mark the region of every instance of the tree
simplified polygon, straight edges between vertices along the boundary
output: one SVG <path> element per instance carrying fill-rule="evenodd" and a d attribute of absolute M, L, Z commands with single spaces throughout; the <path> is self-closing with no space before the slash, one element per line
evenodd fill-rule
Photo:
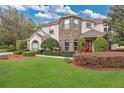
<path fill-rule="evenodd" d="M 110 11 L 109 15 L 108 13 L 109 17 L 109 23 L 111 27 L 112 31 L 114 31 L 115 34 L 114 35 L 116 42 L 123 41 L 124 41 L 124 6 L 120 5 L 113 5 L 115 6 L 111 6 Z"/>
<path fill-rule="evenodd" d="M 22 51 L 23 50 L 27 48 L 27 44 L 26 40 L 16 40 L 16 50 Z"/>
<path fill-rule="evenodd" d="M 102 37 L 97 37 L 95 41 L 94 48 L 95 46 L 95 51 L 106 51 L 107 47 L 107 43 L 105 39 Z"/>
<path fill-rule="evenodd" d="M 35 25 L 33 21 L 31 19 L 20 13 L 14 8 L 12 8 L 8 6 L 10 8 L 6 9 L 0 9 L 0 21 L 1 19 L 0 26 L 0 42 L 3 44 L 10 44 L 15 45 L 16 41 L 16 40 L 21 39 L 27 39 L 30 35 L 34 33 L 34 29 Z"/>
<path fill-rule="evenodd" d="M 50 38 L 45 39 L 42 43 L 41 46 L 41 48 L 47 49 L 46 48 L 52 49 L 56 47 L 57 47 L 58 49 L 59 45 L 58 41 L 50 37 Z"/>
<path fill-rule="evenodd" d="M 78 52 L 82 52 L 83 48 L 84 49 L 86 42 L 84 38 L 83 37 L 79 37 L 78 39 L 77 46 L 77 50 Z"/>

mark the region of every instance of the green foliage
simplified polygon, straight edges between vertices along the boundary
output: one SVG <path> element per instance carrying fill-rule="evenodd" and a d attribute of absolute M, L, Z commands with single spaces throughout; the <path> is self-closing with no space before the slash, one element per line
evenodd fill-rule
<path fill-rule="evenodd" d="M 5 46 L 0 46 L 0 49 L 7 49 L 9 47 L 7 46 L 3 45 Z"/>
<path fill-rule="evenodd" d="M 26 51 L 28 52 L 23 52 L 22 55 L 25 56 L 35 56 L 35 52 Z"/>
<path fill-rule="evenodd" d="M 80 52 L 81 52 L 82 48 L 85 46 L 86 42 L 84 38 L 83 37 L 79 37 L 78 39 L 77 46 L 77 51 Z"/>
<path fill-rule="evenodd" d="M 106 51 L 107 47 L 107 43 L 105 39 L 102 37 L 97 37 L 95 41 L 95 46 L 94 44 L 95 50 L 96 51 Z"/>
<path fill-rule="evenodd" d="M 41 48 L 48 49 L 46 48 L 52 49 L 56 47 L 57 47 L 58 49 L 59 45 L 58 41 L 50 37 L 50 38 L 45 39 L 41 45 Z"/>
<path fill-rule="evenodd" d="M 22 54 L 22 51 L 15 51 L 14 54 L 18 55 Z"/>
<path fill-rule="evenodd" d="M 26 40 L 16 40 L 16 49 L 21 51 L 27 48 L 27 44 Z"/>
<path fill-rule="evenodd" d="M 8 52 L 12 52 L 16 50 L 16 47 L 14 45 L 10 45 L 7 50 Z"/>
<path fill-rule="evenodd" d="M 124 46 L 124 41 L 120 41 L 118 42 L 119 46 Z"/>
<path fill-rule="evenodd" d="M 0 9 L 0 18 L 2 22 L 2 25 L 0 25 L 0 44 L 9 45 L 15 45 L 16 41 L 17 40 L 22 39 L 26 39 L 34 33 L 35 23 L 29 18 L 16 10 L 15 8 L 9 7 L 9 8 L 4 10 L 3 8 L 2 12 Z"/>
<path fill-rule="evenodd" d="M 76 53 L 73 51 L 63 51 L 61 54 L 62 56 L 67 57 L 73 57 L 73 53 L 74 54 Z"/>
<path fill-rule="evenodd" d="M 114 5 L 116 6 L 111 6 L 109 14 L 109 23 L 112 29 L 116 34 L 115 33 L 115 38 L 113 38 L 117 41 L 119 41 L 124 38 L 124 20 L 123 22 L 124 18 L 124 6 L 120 5 Z"/>
<path fill-rule="evenodd" d="M 55 51 L 47 50 L 45 52 L 44 50 L 42 54 L 45 55 L 56 56 L 60 56 L 60 52 L 59 51 Z"/>

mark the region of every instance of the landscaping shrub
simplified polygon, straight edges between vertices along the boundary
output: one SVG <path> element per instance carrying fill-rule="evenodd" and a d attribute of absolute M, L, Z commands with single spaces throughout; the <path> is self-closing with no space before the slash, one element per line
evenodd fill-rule
<path fill-rule="evenodd" d="M 39 50 L 35 53 L 40 54 L 44 54 L 42 53 L 46 50 Z"/>
<path fill-rule="evenodd" d="M 60 56 L 60 52 L 58 51 L 54 51 L 46 50 L 45 52 L 44 50 L 42 54 L 45 55 L 56 56 Z"/>
<path fill-rule="evenodd" d="M 111 52 L 103 53 L 105 52 L 101 53 L 100 52 L 96 53 L 84 53 L 76 54 L 73 59 L 73 63 L 79 66 L 93 68 L 124 68 L 124 53 L 122 52 Z"/>
<path fill-rule="evenodd" d="M 14 54 L 18 55 L 22 54 L 22 51 L 15 51 Z"/>
<path fill-rule="evenodd" d="M 7 46 L 0 46 L 0 49 L 7 49 L 9 47 Z"/>
<path fill-rule="evenodd" d="M 16 50 L 16 47 L 12 45 L 10 46 L 9 46 L 7 50 L 8 52 L 12 52 Z"/>
<path fill-rule="evenodd" d="M 33 52 L 27 51 L 29 52 L 23 52 L 22 55 L 25 56 L 35 56 L 35 53 Z"/>
<path fill-rule="evenodd" d="M 16 43 L 16 49 L 21 51 L 27 48 L 27 44 L 26 40 L 17 40 Z"/>
<path fill-rule="evenodd" d="M 45 39 L 41 45 L 41 48 L 48 49 L 46 48 L 52 49 L 56 47 L 59 47 L 59 45 L 58 41 L 52 38 L 49 38 Z"/>
<path fill-rule="evenodd" d="M 78 52 L 82 52 L 82 51 L 85 46 L 86 42 L 84 38 L 83 37 L 79 37 L 78 39 L 77 46 L 77 50 Z"/>
<path fill-rule="evenodd" d="M 120 41 L 118 42 L 119 46 L 124 46 L 124 41 Z"/>
<path fill-rule="evenodd" d="M 95 46 L 94 44 L 95 50 L 96 51 L 106 51 L 107 47 L 107 43 L 105 39 L 102 37 L 97 37 L 95 41 Z"/>
<path fill-rule="evenodd" d="M 61 53 L 61 56 L 68 57 L 73 57 L 73 53 L 74 54 L 76 53 L 73 51 L 65 51 Z"/>

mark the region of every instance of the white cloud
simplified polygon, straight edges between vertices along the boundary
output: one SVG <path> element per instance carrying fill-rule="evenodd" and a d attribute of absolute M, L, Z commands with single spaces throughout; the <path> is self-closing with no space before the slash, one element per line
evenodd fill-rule
<path fill-rule="evenodd" d="M 57 13 L 72 14 L 78 15 L 77 14 L 77 13 L 72 10 L 69 6 L 59 5 L 51 5 L 50 8 L 51 10 Z"/>
<path fill-rule="evenodd" d="M 85 11 L 81 11 L 81 13 L 88 17 L 92 18 L 93 19 L 106 19 L 107 17 L 99 13 L 96 13 L 91 10 L 87 9 L 83 10 Z"/>
<path fill-rule="evenodd" d="M 33 5 L 29 6 L 26 6 L 26 7 L 34 10 L 47 12 L 49 10 L 49 6 L 39 5 Z"/>
<path fill-rule="evenodd" d="M 33 14 L 37 17 L 47 19 L 51 20 L 52 19 L 57 19 L 61 17 L 60 15 L 53 13 L 47 13 L 49 12 L 45 13 L 39 12 L 37 14 Z"/>

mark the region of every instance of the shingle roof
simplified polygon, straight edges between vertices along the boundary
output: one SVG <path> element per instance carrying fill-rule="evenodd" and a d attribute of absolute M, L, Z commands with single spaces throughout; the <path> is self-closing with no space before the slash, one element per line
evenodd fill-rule
<path fill-rule="evenodd" d="M 107 33 L 103 32 L 101 32 L 93 29 L 91 30 L 90 30 L 86 32 L 81 34 L 81 36 L 86 37 L 92 37 L 103 36 Z"/>

